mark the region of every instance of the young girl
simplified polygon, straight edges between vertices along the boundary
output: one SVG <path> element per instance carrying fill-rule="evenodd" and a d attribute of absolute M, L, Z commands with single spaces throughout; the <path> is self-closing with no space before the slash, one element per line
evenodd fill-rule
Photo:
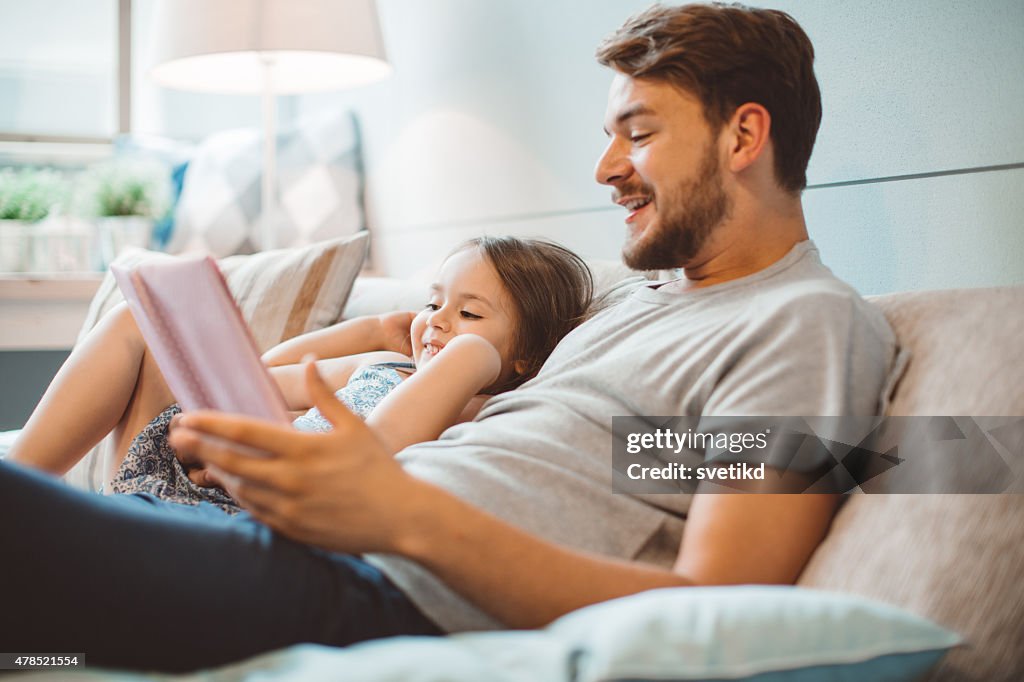
<path fill-rule="evenodd" d="M 262 356 L 291 410 L 307 410 L 313 403 L 306 390 L 301 359 L 308 354 L 330 358 L 316 362 L 319 372 L 348 407 L 365 419 L 385 446 L 394 453 L 413 443 L 434 439 L 451 424 L 472 418 L 488 396 L 515 388 L 535 375 L 558 341 L 584 318 L 592 293 L 592 277 L 583 260 L 568 250 L 549 242 L 508 237 L 483 237 L 464 243 L 446 259 L 431 290 L 428 304 L 418 313 L 398 313 L 358 318 L 286 341 Z M 11 450 L 10 459 L 61 475 L 113 428 L 121 461 L 109 487 L 116 493 L 146 493 L 181 503 L 211 502 L 232 513 L 240 510 L 205 469 L 185 470 L 166 441 L 169 425 L 180 409 L 174 402 L 126 309 L 100 324 L 74 353 L 54 381 Z M 302 430 L 330 430 L 330 425 L 314 407 L 294 422 Z M 118 350 L 127 351 L 128 358 L 117 358 Z"/>

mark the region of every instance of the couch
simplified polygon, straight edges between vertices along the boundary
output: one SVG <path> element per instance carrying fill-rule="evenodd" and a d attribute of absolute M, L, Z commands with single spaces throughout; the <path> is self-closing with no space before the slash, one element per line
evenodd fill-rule
<path fill-rule="evenodd" d="M 1013 491 L 1000 494 L 850 494 L 835 518 L 829 533 L 797 581 L 801 588 L 839 592 L 890 604 L 939 624 L 963 636 L 967 645 L 953 648 L 923 679 L 934 681 L 1024 680 L 1024 502 L 1020 462 L 1024 459 L 1024 417 L 1016 423 L 1015 482 Z M 907 292 L 870 298 L 887 316 L 910 360 L 891 386 L 887 415 L 917 415 L 1024 416 L 1024 363 L 1014 360 L 1013 350 L 1024 336 L 1024 287 L 987 289 Z M 361 277 L 356 280 L 344 313 L 345 317 L 420 306 L 420 284 L 401 280 Z M 259 660 L 224 669 L 222 679 L 238 679 L 275 662 Z M 598 288 L 608 285 L 618 273 L 614 267 L 598 270 Z M 420 665 L 416 679 L 432 679 Z M 294 655 L 314 655 L 299 647 Z M 511 656 L 504 644 L 500 645 L 504 657 Z"/>
<path fill-rule="evenodd" d="M 895 604 L 936 621 L 964 635 L 969 646 L 951 650 L 928 679 L 936 682 L 959 680 L 1024 680 L 1024 492 L 1018 467 L 1015 492 L 999 494 L 918 494 L 852 495 L 838 513 L 825 540 L 813 556 L 797 583 L 802 586 L 849 592 Z M 986 289 L 906 292 L 870 298 L 882 309 L 911 359 L 892 396 L 887 413 L 893 415 L 1024 416 L 1024 364 L 1017 355 L 1024 337 L 1024 286 Z M 1024 458 L 1024 417 L 1017 427 L 1016 465 Z"/>
<path fill-rule="evenodd" d="M 897 605 L 948 627 L 964 636 L 969 646 L 952 649 L 927 679 L 936 682 L 967 680 L 1024 680 L 1024 457 L 1024 362 L 1012 359 L 1024 336 L 1024 287 L 905 292 L 868 298 L 883 310 L 909 359 L 903 372 L 893 378 L 886 415 L 1018 416 L 1015 489 L 1001 494 L 851 494 L 834 519 L 830 532 L 797 581 L 799 586 L 847 592 Z M 415 289 L 397 280 L 357 280 L 345 315 L 372 313 L 414 302 Z M 609 286 L 618 271 L 606 265 L 596 269 L 598 289 Z"/>

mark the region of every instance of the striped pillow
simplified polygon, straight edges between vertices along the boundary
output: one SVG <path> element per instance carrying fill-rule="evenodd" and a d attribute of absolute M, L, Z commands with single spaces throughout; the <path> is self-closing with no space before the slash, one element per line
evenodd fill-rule
<path fill-rule="evenodd" d="M 368 244 L 368 233 L 364 231 L 349 237 L 335 239 L 295 248 L 232 256 L 220 259 L 218 263 L 261 352 L 296 335 L 325 327 L 338 321 L 348 299 L 353 283 L 363 264 Z M 79 343 L 105 313 L 124 300 L 112 276 L 108 272 L 94 298 L 78 338 Z M 131 267 L 147 260 L 173 257 L 162 253 L 136 249 L 127 252 L 117 258 L 115 264 Z"/>
<path fill-rule="evenodd" d="M 340 320 L 355 279 L 362 267 L 369 241 L 368 232 L 363 231 L 348 237 L 334 239 L 301 247 L 228 257 L 218 261 L 232 292 L 261 352 L 296 335 L 328 326 Z M 100 489 L 111 451 L 112 439 L 108 436 L 64 477 L 71 485 L 93 491 Z M 108 272 L 94 298 L 77 341 L 82 340 L 104 314 L 124 299 L 112 276 Z M 135 249 L 120 255 L 114 262 L 129 267 L 150 259 L 174 257 L 162 253 Z"/>

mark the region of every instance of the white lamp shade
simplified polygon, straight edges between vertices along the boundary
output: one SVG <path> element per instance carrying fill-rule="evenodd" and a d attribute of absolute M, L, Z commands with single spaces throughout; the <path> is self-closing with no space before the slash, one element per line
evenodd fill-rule
<path fill-rule="evenodd" d="M 156 66 L 150 72 L 151 78 L 160 85 L 178 89 L 229 94 L 258 94 L 264 92 L 268 63 L 271 93 L 290 94 L 348 88 L 373 82 L 390 75 L 391 67 L 386 61 L 374 0 L 160 0 L 155 14 L 157 22 Z"/>

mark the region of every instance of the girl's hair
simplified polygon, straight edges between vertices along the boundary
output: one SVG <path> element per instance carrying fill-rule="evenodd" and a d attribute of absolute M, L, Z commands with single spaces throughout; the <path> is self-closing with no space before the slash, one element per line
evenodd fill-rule
<path fill-rule="evenodd" d="M 522 370 L 505 383 L 492 388 L 490 392 L 497 393 L 513 389 L 535 376 L 558 342 L 585 318 L 593 295 L 593 277 L 586 263 L 575 253 L 555 243 L 538 239 L 527 239 L 510 236 L 484 236 L 469 240 L 454 251 L 477 248 L 495 269 L 516 313 L 515 335 L 511 345 L 511 358 Z"/>

